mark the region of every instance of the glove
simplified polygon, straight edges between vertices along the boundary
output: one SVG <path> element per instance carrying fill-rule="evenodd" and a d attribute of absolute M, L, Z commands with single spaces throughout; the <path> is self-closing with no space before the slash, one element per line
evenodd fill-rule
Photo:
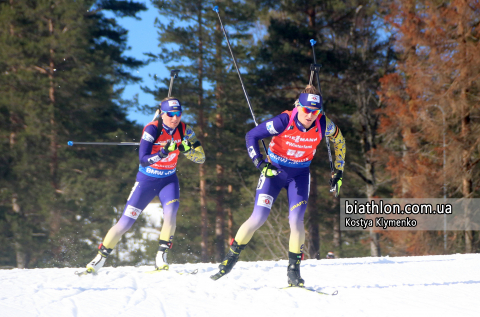
<path fill-rule="evenodd" d="M 162 158 L 164 158 L 168 156 L 170 152 L 172 152 L 176 150 L 177 148 L 177 146 L 175 142 L 172 142 L 172 140 L 168 140 L 166 144 L 158 153 L 158 155 Z"/>
<path fill-rule="evenodd" d="M 258 168 L 261 172 L 261 174 L 268 178 L 271 178 L 277 176 L 281 171 L 276 167 L 270 163 L 265 161 L 262 161 L 258 167 Z"/>
<path fill-rule="evenodd" d="M 342 186 L 343 171 L 339 170 L 332 176 L 332 177 L 330 181 L 331 188 L 330 192 L 334 192 L 336 197 L 339 195 L 341 186 Z"/>
<path fill-rule="evenodd" d="M 189 140 L 184 139 L 186 140 L 181 141 L 183 142 L 178 146 L 179 151 L 182 153 L 184 153 L 190 151 L 192 147 L 192 145 L 189 141 Z"/>

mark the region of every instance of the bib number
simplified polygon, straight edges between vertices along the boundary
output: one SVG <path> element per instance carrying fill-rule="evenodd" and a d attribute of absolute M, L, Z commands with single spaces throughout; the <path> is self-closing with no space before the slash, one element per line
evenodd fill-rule
<path fill-rule="evenodd" d="M 287 156 L 293 156 L 295 158 L 299 158 L 303 156 L 305 152 L 306 151 L 299 151 L 291 149 L 288 149 L 287 152 Z"/>

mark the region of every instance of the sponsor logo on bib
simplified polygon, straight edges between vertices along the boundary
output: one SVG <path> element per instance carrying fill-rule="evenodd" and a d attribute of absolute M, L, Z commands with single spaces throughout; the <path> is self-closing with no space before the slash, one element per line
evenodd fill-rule
<path fill-rule="evenodd" d="M 129 205 L 126 209 L 125 212 L 125 216 L 129 217 L 133 219 L 137 219 L 143 210 L 136 208 L 133 206 Z"/>
<path fill-rule="evenodd" d="M 267 207 L 265 208 L 271 209 L 273 202 L 273 197 L 269 195 L 265 194 L 260 194 L 258 197 L 257 205 L 260 206 Z"/>

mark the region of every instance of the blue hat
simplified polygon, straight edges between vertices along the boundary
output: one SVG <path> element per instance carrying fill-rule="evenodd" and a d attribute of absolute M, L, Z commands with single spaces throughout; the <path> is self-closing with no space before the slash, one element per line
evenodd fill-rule
<path fill-rule="evenodd" d="M 181 105 L 178 99 L 169 99 L 171 100 L 166 100 L 161 102 L 161 110 L 162 112 L 173 111 L 182 111 Z"/>
<path fill-rule="evenodd" d="M 304 93 L 301 93 L 299 98 L 299 102 L 301 106 L 316 107 L 314 108 L 322 109 L 322 105 L 323 103 L 322 98 L 320 95 Z"/>

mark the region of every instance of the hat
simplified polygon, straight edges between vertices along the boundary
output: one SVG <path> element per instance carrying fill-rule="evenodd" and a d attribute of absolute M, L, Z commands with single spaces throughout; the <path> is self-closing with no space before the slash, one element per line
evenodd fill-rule
<path fill-rule="evenodd" d="M 160 107 L 162 112 L 173 111 L 182 111 L 181 105 L 178 99 L 171 99 L 163 101 L 162 100 Z"/>
<path fill-rule="evenodd" d="M 322 109 L 322 105 L 323 103 L 322 98 L 320 95 L 304 93 L 301 93 L 299 98 L 299 102 L 301 106 L 308 107 L 316 107 L 314 108 Z"/>

